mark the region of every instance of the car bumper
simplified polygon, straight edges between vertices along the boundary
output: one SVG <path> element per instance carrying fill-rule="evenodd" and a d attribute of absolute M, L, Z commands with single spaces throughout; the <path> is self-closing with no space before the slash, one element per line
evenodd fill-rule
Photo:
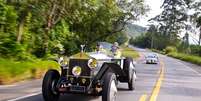
<path fill-rule="evenodd" d="M 155 60 L 146 60 L 146 63 L 157 64 L 157 61 Z"/>

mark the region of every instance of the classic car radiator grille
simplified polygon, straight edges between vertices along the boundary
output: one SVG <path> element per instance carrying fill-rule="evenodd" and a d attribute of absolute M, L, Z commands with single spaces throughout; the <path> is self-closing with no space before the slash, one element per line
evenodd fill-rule
<path fill-rule="evenodd" d="M 90 76 L 91 71 L 87 64 L 88 64 L 88 59 L 70 59 L 69 64 L 69 68 L 68 75 L 73 75 L 72 72 L 73 67 L 78 66 L 80 66 L 82 70 L 82 71 L 80 76 Z"/>
<path fill-rule="evenodd" d="M 70 59 L 69 63 L 68 78 L 70 80 L 71 84 L 75 85 L 79 84 L 79 86 L 88 86 L 90 84 L 91 80 L 91 70 L 88 66 L 88 59 Z M 74 67 L 77 66 L 81 67 L 81 71 L 82 71 L 80 75 L 80 76 L 77 77 L 73 76 L 72 71 L 73 67 Z M 84 81 L 86 82 L 83 82 L 83 80 L 84 78 L 85 79 Z"/>

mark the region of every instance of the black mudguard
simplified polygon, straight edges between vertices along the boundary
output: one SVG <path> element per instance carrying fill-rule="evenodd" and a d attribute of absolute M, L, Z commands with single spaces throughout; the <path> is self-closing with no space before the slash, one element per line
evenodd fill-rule
<path fill-rule="evenodd" d="M 117 75 L 119 77 L 125 77 L 126 75 L 126 74 L 123 70 L 122 68 L 121 70 L 121 68 L 118 64 L 114 63 L 104 63 L 101 68 L 97 74 L 94 78 L 93 82 L 96 83 L 96 81 L 101 80 L 103 79 L 106 73 L 111 72 L 115 73 L 115 75 Z"/>

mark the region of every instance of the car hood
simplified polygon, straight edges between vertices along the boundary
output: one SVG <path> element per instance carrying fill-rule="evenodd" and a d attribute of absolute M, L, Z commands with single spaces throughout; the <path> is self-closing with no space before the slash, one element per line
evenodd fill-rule
<path fill-rule="evenodd" d="M 112 57 L 107 55 L 107 54 L 100 52 L 95 52 L 83 53 L 79 52 L 81 53 L 78 53 L 70 57 L 72 59 L 89 59 L 93 58 L 98 60 L 107 59 L 112 59 Z"/>
<path fill-rule="evenodd" d="M 87 54 L 89 55 L 89 56 L 98 60 L 101 59 L 113 59 L 111 57 L 104 53 L 98 52 L 92 52 Z"/>

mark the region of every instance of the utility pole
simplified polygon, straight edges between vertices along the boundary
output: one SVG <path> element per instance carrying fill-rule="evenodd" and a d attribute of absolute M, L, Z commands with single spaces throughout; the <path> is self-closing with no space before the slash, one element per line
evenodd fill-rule
<path fill-rule="evenodd" d="M 151 49 L 153 49 L 154 42 L 153 37 L 153 32 L 151 32 Z"/>
<path fill-rule="evenodd" d="M 201 26 L 200 28 L 199 38 L 198 45 L 201 45 Z"/>

